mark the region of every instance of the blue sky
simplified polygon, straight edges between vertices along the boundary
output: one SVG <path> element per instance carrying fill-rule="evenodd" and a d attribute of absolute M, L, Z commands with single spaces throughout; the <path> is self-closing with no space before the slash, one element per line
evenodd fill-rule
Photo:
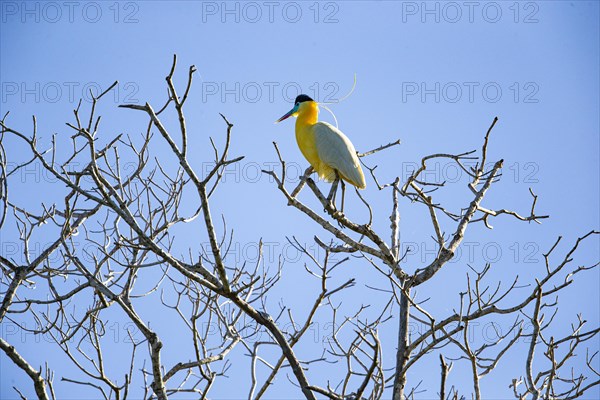
<path fill-rule="evenodd" d="M 338 100 L 351 90 L 355 73 L 358 80 L 353 94 L 341 103 L 331 105 L 340 126 L 361 152 L 400 138 L 403 145 L 367 159 L 369 165 L 377 164 L 383 181 L 405 176 L 424 155 L 439 152 L 457 153 L 480 148 L 485 132 L 495 115 L 500 119 L 491 137 L 489 160 L 506 159 L 502 177 L 485 202 L 491 208 L 511 208 L 526 214 L 530 207 L 529 186 L 539 195 L 537 211 L 552 216 L 541 225 L 520 223 L 505 216 L 493 221 L 494 231 L 472 226 L 465 241 L 471 243 L 473 258 L 468 251 L 419 290 L 440 317 L 449 314 L 458 301 L 457 292 L 463 287 L 468 264 L 481 268 L 487 260 L 494 263 L 495 278 L 512 280 L 517 273 L 530 282 L 543 269 L 543 254 L 560 234 L 564 237 L 564 249 L 579 236 L 599 226 L 599 3 L 594 1 L 502 2 L 367 2 L 210 2 L 192 1 L 90 2 L 3 2 L 0 33 L 1 114 L 11 111 L 10 124 L 25 132 L 31 128 L 31 114 L 37 115 L 41 142 L 47 144 L 51 134 L 64 132 L 79 98 L 119 80 L 117 88 L 100 107 L 106 140 L 121 132 L 136 134 L 145 129 L 147 119 L 136 112 L 116 108 L 121 103 L 162 104 L 166 95 L 165 81 L 174 53 L 178 55 L 177 83 L 182 87 L 190 64 L 198 69 L 187 109 L 193 165 L 201 172 L 212 155 L 207 136 L 222 138 L 224 125 L 218 113 L 223 113 L 234 125 L 231 155 L 245 155 L 243 163 L 227 171 L 225 184 L 214 198 L 213 213 L 222 213 L 234 228 L 239 257 L 251 258 L 258 239 L 272 244 L 272 264 L 281 250 L 290 251 L 285 238 L 293 236 L 313 247 L 312 236 L 329 237 L 287 203 L 267 176 L 258 174 L 260 168 L 270 168 L 278 161 L 271 142 L 276 141 L 294 172 L 308 166 L 297 148 L 290 120 L 276 125 L 272 122 L 290 109 L 293 98 L 302 91 L 320 101 Z M 402 240 L 418 248 L 406 266 L 410 272 L 432 260 L 431 226 L 421 206 L 404 201 L 401 205 Z M 566 326 L 580 311 L 593 327 L 599 322 L 599 273 L 596 269 L 563 294 L 560 317 Z M 274 306 L 281 297 L 300 311 L 308 307 L 303 286 L 314 284 L 304 273 L 303 260 L 292 253 L 285 264 L 286 277 L 271 299 Z M 360 260 L 351 260 L 335 278 L 342 282 L 353 276 L 359 282 L 352 297 L 342 299 L 348 308 L 373 293 L 364 285 L 382 283 L 371 268 Z M 32 189 L 50 197 L 58 195 L 49 179 L 32 172 L 12 191 L 14 197 L 36 208 L 42 196 L 30 196 Z M 374 205 L 376 230 L 389 229 L 390 194 L 378 192 L 370 179 L 364 195 Z M 1 355 L 1 398 L 14 398 L 11 386 L 28 387 L 27 379 Z M 242 350 L 232 354 L 240 364 L 230 378 L 214 385 L 213 398 L 234 398 L 230 382 L 245 381 L 249 374 Z M 437 166 L 438 177 L 459 181 L 446 199 L 451 204 L 464 204 L 468 196 L 465 176 L 456 177 L 446 163 Z M 496 377 L 482 380 L 484 391 L 507 397 L 513 353 Z M 17 348 L 36 365 L 46 359 L 41 350 L 51 352 L 51 346 L 26 335 Z M 578 253 L 577 263 L 597 262 L 599 253 L 598 240 L 593 239 Z M 272 397 L 296 397 L 283 375 L 272 390 Z M 466 364 L 458 364 L 450 377 L 457 386 L 467 385 L 469 374 Z M 392 346 L 387 354 L 391 361 L 396 325 L 391 322 L 380 334 Z M 2 233 L 3 254 L 9 251 L 16 232 L 7 226 Z M 417 367 L 413 384 L 437 362 L 437 355 Z M 424 399 L 436 396 L 437 381 L 425 384 Z M 357 219 L 366 218 L 354 197 L 348 200 Z M 80 388 L 61 383 L 59 387 L 78 397 Z M 178 244 L 182 249 L 197 245 L 182 236 Z M 156 148 L 158 157 L 168 157 L 167 148 Z M 321 118 L 332 122 L 332 117 L 322 109 Z M 4 325 L 3 337 L 15 337 Z M 49 353 L 56 362 L 63 360 L 58 353 Z M 180 352 L 175 342 L 171 360 Z M 9 155 L 23 148 L 6 148 Z M 306 346 L 307 355 L 318 347 Z M 447 232 L 454 226 L 444 220 Z"/>

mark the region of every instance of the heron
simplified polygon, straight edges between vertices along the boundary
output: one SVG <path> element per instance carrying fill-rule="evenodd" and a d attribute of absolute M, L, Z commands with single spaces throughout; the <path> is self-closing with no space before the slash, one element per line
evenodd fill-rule
<path fill-rule="evenodd" d="M 365 178 L 354 146 L 347 136 L 334 126 L 324 121 L 318 121 L 319 108 L 318 103 L 306 94 L 300 94 L 296 98 L 292 109 L 275 122 L 278 123 L 292 116 L 296 117 L 295 132 L 297 143 L 303 155 L 317 173 L 319 177 L 327 182 L 334 182 L 327 200 L 331 201 L 337 188 L 337 182 L 341 178 L 342 190 L 342 211 L 344 199 L 344 180 L 359 189 L 366 189 Z"/>

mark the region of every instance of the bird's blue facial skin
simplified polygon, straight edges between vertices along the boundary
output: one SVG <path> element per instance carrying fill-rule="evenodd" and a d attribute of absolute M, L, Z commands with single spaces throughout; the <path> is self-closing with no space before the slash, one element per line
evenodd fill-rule
<path fill-rule="evenodd" d="M 300 108 L 300 103 L 299 103 L 295 104 L 295 105 L 290 112 L 291 116 L 292 115 L 298 112 L 299 106 Z"/>

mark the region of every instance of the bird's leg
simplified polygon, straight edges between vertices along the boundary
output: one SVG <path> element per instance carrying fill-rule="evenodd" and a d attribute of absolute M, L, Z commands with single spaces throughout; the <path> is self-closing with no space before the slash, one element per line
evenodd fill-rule
<path fill-rule="evenodd" d="M 345 194 L 345 186 L 346 186 L 344 181 L 342 180 L 340 180 L 341 186 L 342 195 L 341 202 L 341 209 L 342 215 L 344 212 Z"/>
<path fill-rule="evenodd" d="M 343 229 L 344 227 L 340 220 L 337 218 L 343 216 L 345 197 L 345 182 L 341 178 L 338 172 L 339 171 L 335 171 L 336 175 L 336 178 L 333 186 L 335 186 L 335 190 L 333 208 L 334 206 L 334 212 L 332 215 L 334 218 L 338 220 L 338 225 Z M 335 207 L 335 199 L 337 192 L 337 186 L 338 182 L 340 183 L 342 191 L 341 205 L 341 209 L 339 212 Z"/>
<path fill-rule="evenodd" d="M 327 197 L 327 199 L 333 210 L 334 209 L 335 211 L 335 202 L 337 190 L 338 183 L 339 181 L 339 177 L 336 170 L 336 177 L 332 184 L 330 191 Z"/>

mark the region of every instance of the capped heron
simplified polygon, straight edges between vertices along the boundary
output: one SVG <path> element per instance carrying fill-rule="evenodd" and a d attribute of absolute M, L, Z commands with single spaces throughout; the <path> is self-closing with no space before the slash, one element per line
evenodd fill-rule
<path fill-rule="evenodd" d="M 295 128 L 295 133 L 298 146 L 306 159 L 321 178 L 328 182 L 335 182 L 328 198 L 330 201 L 335 189 L 337 179 L 342 178 L 342 190 L 344 190 L 344 180 L 359 189 L 366 188 L 365 178 L 355 149 L 349 138 L 334 126 L 326 122 L 318 121 L 319 108 L 318 103 L 304 93 L 296 97 L 294 106 L 291 110 L 276 121 L 277 124 L 291 116 L 297 117 Z M 343 209 L 343 196 L 342 198 L 342 211 Z"/>

